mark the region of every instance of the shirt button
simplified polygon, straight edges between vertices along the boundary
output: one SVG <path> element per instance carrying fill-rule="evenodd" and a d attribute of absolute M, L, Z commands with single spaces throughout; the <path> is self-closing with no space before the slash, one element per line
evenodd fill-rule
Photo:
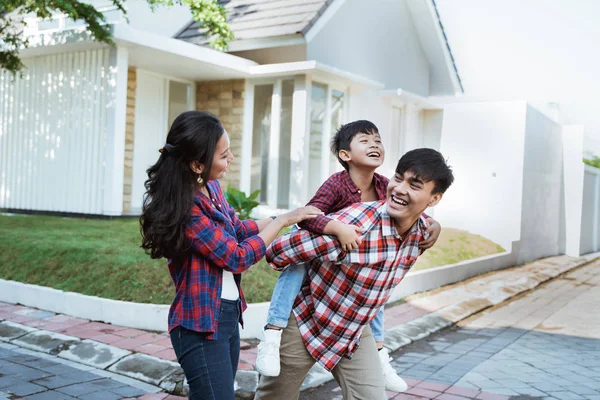
<path fill-rule="evenodd" d="M 358 191 L 359 195 L 361 192 L 360 188 Z"/>

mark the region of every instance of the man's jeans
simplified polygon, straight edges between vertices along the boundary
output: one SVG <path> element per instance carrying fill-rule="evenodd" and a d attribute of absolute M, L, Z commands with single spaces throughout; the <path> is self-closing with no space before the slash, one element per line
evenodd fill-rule
<path fill-rule="evenodd" d="M 294 302 L 301 288 L 307 274 L 308 264 L 299 264 L 297 265 L 291 265 L 281 273 L 274 288 L 269 308 L 267 322 L 268 324 L 283 328 L 287 327 L 289 317 L 293 307 Z M 384 338 L 384 310 L 382 306 L 377 315 L 370 323 L 374 338 L 376 342 L 383 342 Z"/>
<path fill-rule="evenodd" d="M 170 334 L 173 347 L 177 356 L 178 361 L 183 369 L 190 388 L 189 399 L 194 400 L 234 400 L 234 381 L 238 365 L 240 349 L 240 340 L 238 324 L 241 308 L 239 300 L 233 301 L 222 299 L 218 320 L 218 328 L 213 340 L 207 339 L 208 334 L 192 331 L 179 326 L 173 329 Z"/>

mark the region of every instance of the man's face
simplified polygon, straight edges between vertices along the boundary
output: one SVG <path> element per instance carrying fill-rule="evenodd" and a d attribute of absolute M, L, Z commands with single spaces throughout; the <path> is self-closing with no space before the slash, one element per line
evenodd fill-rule
<path fill-rule="evenodd" d="M 397 173 L 391 178 L 387 188 L 387 203 L 386 203 L 388 214 L 399 224 L 405 221 L 412 221 L 417 219 L 424 212 L 427 207 L 436 205 L 442 197 L 441 193 L 432 194 L 435 185 L 434 181 L 424 182 L 416 176 L 411 171 L 407 171 L 402 175 Z"/>

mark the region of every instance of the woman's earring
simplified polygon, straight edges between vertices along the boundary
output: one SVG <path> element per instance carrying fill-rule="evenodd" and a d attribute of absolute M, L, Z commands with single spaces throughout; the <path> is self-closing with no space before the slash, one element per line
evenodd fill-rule
<path fill-rule="evenodd" d="M 198 184 L 203 184 L 204 181 L 203 180 L 201 176 L 202 175 L 198 175 L 198 176 L 197 180 Z"/>

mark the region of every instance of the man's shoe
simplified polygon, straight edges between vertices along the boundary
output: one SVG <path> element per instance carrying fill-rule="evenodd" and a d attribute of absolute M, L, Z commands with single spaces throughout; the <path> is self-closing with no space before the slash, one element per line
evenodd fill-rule
<path fill-rule="evenodd" d="M 272 377 L 277 377 L 280 373 L 280 356 L 279 349 L 283 330 L 268 329 L 264 331 L 264 341 L 258 344 L 258 351 L 255 368 L 262 375 Z"/>
<path fill-rule="evenodd" d="M 389 355 L 388 349 L 384 348 L 378 351 L 383 371 L 384 378 L 385 384 L 385 388 L 390 391 L 397 392 L 404 392 L 408 389 L 408 385 L 402 378 L 398 376 L 396 372 L 390 363 L 392 359 Z"/>

